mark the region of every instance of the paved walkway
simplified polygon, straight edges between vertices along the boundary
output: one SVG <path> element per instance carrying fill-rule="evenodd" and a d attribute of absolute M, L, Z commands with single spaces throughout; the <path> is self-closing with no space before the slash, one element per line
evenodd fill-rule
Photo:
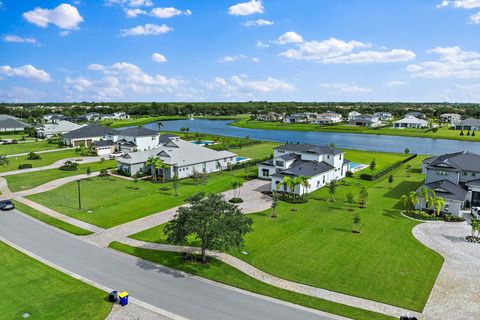
<path fill-rule="evenodd" d="M 416 238 L 427 246 L 441 254 L 445 260 L 429 299 L 423 313 L 424 319 L 437 319 L 476 320 L 480 319 L 480 244 L 468 243 L 464 237 L 471 234 L 471 229 L 467 222 L 460 223 L 430 222 L 417 225 L 413 230 L 413 234 Z"/>
<path fill-rule="evenodd" d="M 48 150 L 36 151 L 34 152 L 38 154 L 44 153 L 47 153 L 60 151 L 65 150 L 75 149 L 75 147 L 68 147 L 64 148 L 52 149 Z M 17 154 L 6 155 L 7 158 L 10 157 L 24 156 L 29 154 L 29 152 L 25 153 L 21 153 Z"/>
<path fill-rule="evenodd" d="M 122 239 L 128 236 L 165 223 L 171 220 L 174 216 L 179 207 L 175 207 L 170 209 L 135 220 L 103 231 L 86 237 L 88 239 L 102 246 L 108 246 L 109 243 Z M 240 192 L 242 198 L 244 202 L 238 205 L 243 209 L 243 213 L 252 213 L 262 211 L 271 207 L 271 198 L 259 192 L 267 188 L 270 182 L 256 179 L 247 182 L 241 187 Z M 227 191 L 223 193 L 228 200 L 233 197 L 232 191 Z"/>
<path fill-rule="evenodd" d="M 39 167 L 32 168 L 28 169 L 17 170 L 4 172 L 0 172 L 0 176 L 6 176 L 24 173 L 34 172 L 38 171 L 42 171 L 51 169 L 55 169 L 60 167 L 67 161 L 77 162 L 79 164 L 84 164 L 101 161 L 101 159 L 106 157 L 92 156 L 94 157 L 75 157 L 62 159 L 57 161 L 50 165 Z"/>

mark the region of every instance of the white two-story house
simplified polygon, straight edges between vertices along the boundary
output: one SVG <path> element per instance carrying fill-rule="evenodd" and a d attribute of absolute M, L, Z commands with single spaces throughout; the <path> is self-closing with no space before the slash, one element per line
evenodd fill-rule
<path fill-rule="evenodd" d="M 425 184 L 425 188 L 435 191 L 436 196 L 444 198 L 445 205 L 442 212 L 458 216 L 462 215 L 462 211 L 469 202 L 472 207 L 480 207 L 480 155 L 466 151 L 460 152 L 452 153 L 425 159 L 422 163 L 422 172 L 426 174 Z M 426 209 L 425 201 L 421 196 L 419 187 L 418 191 L 420 199 L 417 209 Z"/>
<path fill-rule="evenodd" d="M 304 176 L 309 177 L 309 186 L 296 185 L 294 193 L 299 194 L 310 193 L 326 185 L 333 180 L 338 180 L 344 178 L 348 169 L 348 161 L 344 159 L 344 152 L 340 150 L 330 147 L 321 147 L 309 144 L 287 144 L 274 148 L 274 159 L 261 163 L 258 168 L 258 178 L 271 180 L 271 191 L 292 192 L 289 188 L 282 183 L 285 177 L 294 178 L 300 176 Z"/>

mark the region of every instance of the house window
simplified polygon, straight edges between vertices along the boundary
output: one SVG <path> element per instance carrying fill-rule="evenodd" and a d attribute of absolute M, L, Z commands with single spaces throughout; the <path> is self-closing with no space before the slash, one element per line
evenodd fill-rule
<path fill-rule="evenodd" d="M 269 170 L 267 169 L 262 169 L 262 176 L 265 177 L 269 177 Z M 277 184 L 279 183 L 277 180 Z"/>
<path fill-rule="evenodd" d="M 342 155 L 340 153 L 339 159 L 342 160 Z"/>
<path fill-rule="evenodd" d="M 318 179 L 317 184 L 317 188 L 320 184 L 320 181 Z"/>
<path fill-rule="evenodd" d="M 476 173 L 474 172 L 472 172 L 471 176 L 474 177 L 476 176 Z"/>
<path fill-rule="evenodd" d="M 464 176 L 467 176 L 469 174 L 466 172 L 464 172 Z"/>
<path fill-rule="evenodd" d="M 275 166 L 278 166 L 283 167 L 284 166 L 284 162 L 282 161 L 275 161 Z"/>
<path fill-rule="evenodd" d="M 330 155 L 327 155 L 327 159 L 330 159 Z"/>
<path fill-rule="evenodd" d="M 447 212 L 449 211 L 449 204 L 445 204 L 444 207 L 444 211 Z"/>
<path fill-rule="evenodd" d="M 325 182 L 325 176 L 326 175 L 322 176 L 323 180 L 323 185 Z"/>

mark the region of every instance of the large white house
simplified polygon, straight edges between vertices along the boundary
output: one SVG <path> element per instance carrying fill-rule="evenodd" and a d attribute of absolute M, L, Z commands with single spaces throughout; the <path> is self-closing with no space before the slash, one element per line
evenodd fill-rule
<path fill-rule="evenodd" d="M 309 193 L 321 188 L 334 180 L 338 180 L 344 178 L 348 169 L 348 161 L 344 159 L 344 153 L 340 150 L 330 147 L 321 147 L 309 144 L 287 144 L 274 148 L 274 159 L 261 163 L 258 167 L 258 177 L 262 179 L 267 179 L 271 180 L 271 191 L 291 192 L 289 188 L 282 184 L 285 177 L 295 178 L 293 177 L 304 176 L 309 177 L 309 187 L 305 187 L 299 184 L 295 188 L 294 193 L 299 194 Z"/>
<path fill-rule="evenodd" d="M 376 127 L 381 125 L 382 124 L 379 117 L 374 115 L 368 114 L 361 114 L 357 116 L 350 120 L 350 124 L 359 126 L 372 127 Z"/>
<path fill-rule="evenodd" d="M 376 112 L 372 115 L 379 117 L 380 120 L 383 121 L 389 121 L 393 119 L 393 117 L 392 113 L 388 112 Z"/>
<path fill-rule="evenodd" d="M 342 115 L 338 113 L 334 112 L 326 112 L 318 115 L 317 118 L 313 119 L 311 122 L 317 124 L 330 124 L 342 122 Z"/>
<path fill-rule="evenodd" d="M 428 126 L 428 121 L 421 119 L 417 118 L 414 116 L 406 116 L 405 118 L 397 121 L 393 122 L 393 128 L 399 129 L 410 128 L 414 128 L 418 129 L 423 128 Z"/>
<path fill-rule="evenodd" d="M 228 151 L 218 151 L 183 140 L 176 136 L 172 135 L 162 135 L 160 138 L 160 145 L 156 148 L 145 151 L 131 152 L 117 158 L 117 170 L 121 171 L 132 176 L 136 174 L 151 173 L 151 167 L 145 164 L 150 157 L 157 157 L 170 167 L 164 169 L 160 168 L 157 173 L 161 176 L 163 175 L 165 179 L 172 179 L 175 175 L 179 178 L 185 178 L 193 176 L 195 172 L 200 173 L 209 173 L 227 169 L 229 165 L 235 164 L 237 160 L 237 155 Z"/>
<path fill-rule="evenodd" d="M 442 212 L 458 216 L 462 216 L 462 209 L 465 209 L 467 202 L 473 207 L 480 207 L 480 155 L 466 151 L 452 153 L 425 159 L 422 163 L 422 172 L 426 174 L 425 184 L 425 188 L 435 191 L 436 196 L 444 198 L 446 205 L 442 208 Z M 420 187 L 417 192 L 418 192 L 420 200 L 416 207 L 419 209 L 426 209 L 426 204 L 420 193 Z"/>

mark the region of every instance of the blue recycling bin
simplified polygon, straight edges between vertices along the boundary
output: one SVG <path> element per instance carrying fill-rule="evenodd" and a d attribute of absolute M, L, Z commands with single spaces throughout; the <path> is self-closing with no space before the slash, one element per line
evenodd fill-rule
<path fill-rule="evenodd" d="M 128 292 L 124 291 L 126 292 L 123 292 L 119 294 L 118 293 L 118 297 L 120 298 L 120 305 L 124 306 L 128 304 L 128 300 L 129 296 Z"/>

